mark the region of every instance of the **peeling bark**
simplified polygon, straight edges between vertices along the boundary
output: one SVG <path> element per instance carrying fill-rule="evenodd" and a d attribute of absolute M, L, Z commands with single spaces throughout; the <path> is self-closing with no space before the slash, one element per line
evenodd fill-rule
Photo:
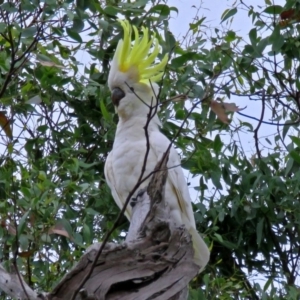
<path fill-rule="evenodd" d="M 187 299 L 188 293 L 188 284 L 193 277 L 197 275 L 199 268 L 193 261 L 194 252 L 190 235 L 184 227 L 175 227 L 169 216 L 169 210 L 164 199 L 164 188 L 167 175 L 166 164 L 169 156 L 165 156 L 157 166 L 151 181 L 147 189 L 140 192 L 137 198 L 132 202 L 133 208 L 133 214 L 128 234 L 125 242 L 119 245 L 112 243 L 106 244 L 91 275 L 75 299 L 118 300 L 116 299 L 128 300 L 164 299 L 181 300 Z M 47 294 L 45 299 L 52 300 L 70 300 L 74 292 L 89 271 L 97 254 L 101 244 L 97 243 L 89 247 L 77 264 L 60 282 L 51 293 Z M 36 295 L 29 300 L 41 299 Z"/>
<path fill-rule="evenodd" d="M 43 295 L 37 293 L 30 288 L 23 279 L 20 274 L 20 279 L 19 277 L 16 273 L 9 273 L 4 269 L 2 265 L 0 265 L 0 289 L 7 294 L 15 298 L 20 300 L 29 298 L 31 300 L 39 300 L 44 299 Z M 22 285 L 20 281 L 20 280 L 21 277 L 22 283 Z"/>

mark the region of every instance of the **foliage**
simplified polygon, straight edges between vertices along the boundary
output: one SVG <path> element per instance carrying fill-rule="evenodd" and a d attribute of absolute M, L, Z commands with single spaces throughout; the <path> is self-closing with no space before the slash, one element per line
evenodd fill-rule
<path fill-rule="evenodd" d="M 211 250 L 210 265 L 191 284 L 190 299 L 298 299 L 300 295 L 297 285 L 300 242 L 300 227 L 299 184 L 300 178 L 299 95 L 300 53 L 299 30 L 300 1 L 289 0 L 282 6 L 266 0 L 264 7 L 254 7 L 240 0 L 222 14 L 220 28 L 210 28 L 204 17 L 197 15 L 192 21 L 185 39 L 178 41 L 168 27 L 170 17 L 177 14 L 177 8 L 169 6 L 167 1 L 151 0 L 126 1 L 114 0 L 45 0 L 2 1 L 0 8 L 0 123 L 1 127 L 0 186 L 0 259 L 9 266 L 9 260 L 23 274 L 29 285 L 36 289 L 47 291 L 68 271 L 91 243 L 100 240 L 116 219 L 118 210 L 113 201 L 103 175 L 104 162 L 112 145 L 117 120 L 106 84 L 110 61 L 122 33 L 117 18 L 127 18 L 138 27 L 145 25 L 155 31 L 163 46 L 163 51 L 172 53 L 162 85 L 161 99 L 170 99 L 180 94 L 187 94 L 194 101 L 166 101 L 162 110 L 163 132 L 171 138 L 175 136 L 184 121 L 184 126 L 175 142 L 183 157 L 183 167 L 200 180 L 195 188 L 200 194 L 194 206 L 199 231 L 204 233 Z M 241 99 L 260 102 L 261 110 L 257 115 L 251 116 L 234 106 L 235 115 L 230 125 L 224 122 L 224 110 L 217 118 L 211 106 L 217 100 L 220 105 L 229 99 L 237 103 Z M 253 25 L 247 37 L 241 36 L 229 27 L 240 11 L 247 11 Z M 237 138 L 242 131 L 253 137 L 255 149 L 248 156 Z M 122 240 L 129 224 L 125 220 L 111 238 Z M 260 133 L 263 125 L 276 130 L 264 140 Z M 293 14 L 282 23 L 279 18 L 292 10 Z M 253 126 L 245 116 L 256 120 Z"/>

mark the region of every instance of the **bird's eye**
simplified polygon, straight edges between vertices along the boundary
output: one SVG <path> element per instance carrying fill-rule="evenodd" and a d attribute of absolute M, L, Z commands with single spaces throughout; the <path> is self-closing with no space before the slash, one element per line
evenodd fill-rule
<path fill-rule="evenodd" d="M 122 98 L 125 97 L 125 94 L 123 90 L 117 87 L 116 89 L 115 87 L 112 91 L 111 97 L 112 101 L 115 106 L 118 106 Z"/>

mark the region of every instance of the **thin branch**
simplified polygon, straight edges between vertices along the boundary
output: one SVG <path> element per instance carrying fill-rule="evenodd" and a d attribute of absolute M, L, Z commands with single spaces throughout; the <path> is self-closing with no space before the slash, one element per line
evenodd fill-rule
<path fill-rule="evenodd" d="M 131 191 L 127 197 L 123 206 L 118 216 L 111 229 L 106 233 L 104 237 L 101 245 L 87 275 L 83 279 L 74 292 L 73 297 L 69 300 L 75 300 L 76 296 L 90 277 L 105 246 L 109 238 L 116 228 L 125 211 L 128 204 L 135 193 L 142 183 L 152 176 L 157 170 L 150 172 L 147 176 L 143 178 L 146 166 L 148 154 L 150 150 L 149 136 L 147 132 L 151 119 L 156 115 L 159 104 L 158 101 L 158 97 L 156 97 L 156 102 L 155 106 L 150 106 L 143 101 L 132 89 L 133 93 L 149 108 L 149 112 L 147 116 L 147 120 L 144 128 L 146 135 L 146 151 L 143 164 L 139 178 L 136 184 Z M 211 80 L 207 86 L 206 93 L 205 91 L 204 97 L 195 103 L 187 114 L 176 134 L 171 141 L 162 158 L 160 159 L 165 160 L 170 150 L 176 139 L 177 139 L 189 117 L 197 106 L 211 97 L 210 89 L 212 84 L 216 80 L 218 76 L 214 76 Z M 124 83 L 130 88 L 132 88 L 126 82 Z M 154 113 L 152 114 L 153 109 L 154 109 Z M 228 85 L 231 79 L 226 85 Z M 151 81 L 150 84 L 152 86 Z M 159 92 L 160 95 L 160 89 Z"/>
<path fill-rule="evenodd" d="M 18 299 L 24 299 L 25 297 L 30 300 L 43 299 L 43 297 L 39 297 L 39 295 L 28 286 L 24 280 L 20 277 L 15 274 L 8 273 L 0 264 L 0 287 L 6 294 Z M 21 286 L 20 284 L 21 281 Z"/>
<path fill-rule="evenodd" d="M 97 253 L 92 264 L 88 273 L 81 282 L 76 289 L 71 299 L 71 300 L 75 300 L 78 293 L 90 277 L 104 248 L 109 239 L 111 235 L 117 227 L 119 222 L 124 214 L 127 207 L 134 194 L 139 187 L 143 181 L 142 181 L 146 168 L 147 160 L 150 149 L 150 144 L 148 132 L 148 128 L 151 121 L 156 114 L 158 107 L 158 100 L 155 105 L 156 106 L 151 106 L 147 105 L 149 108 L 149 112 L 147 116 L 147 120 L 144 129 L 146 136 L 146 152 L 144 157 L 144 161 L 142 167 L 141 172 L 136 184 L 127 197 L 125 202 L 118 216 L 111 229 L 107 232 Z M 154 113 L 152 114 L 153 109 L 154 109 Z"/>
<path fill-rule="evenodd" d="M 259 159 L 261 159 L 261 155 L 258 144 L 259 141 L 258 136 L 258 132 L 263 121 L 265 109 L 265 96 L 264 91 L 263 89 L 262 102 L 262 107 L 261 116 L 259 120 L 259 122 L 257 126 L 254 131 L 254 135 L 256 151 Z"/>
<path fill-rule="evenodd" d="M 286 126 L 299 125 L 300 121 L 300 119 L 296 120 L 298 121 L 287 123 L 277 123 L 265 121 L 261 120 L 261 118 L 257 118 L 240 112 L 235 112 L 238 114 L 243 116 L 260 122 L 260 123 L 274 126 Z"/>
<path fill-rule="evenodd" d="M 278 242 L 277 238 L 272 229 L 272 225 L 269 220 L 267 215 L 265 215 L 265 218 L 267 226 L 268 233 L 266 233 L 270 236 L 276 250 L 279 256 L 281 262 L 282 268 L 284 272 L 287 279 L 287 283 L 290 285 L 293 285 L 295 281 L 295 278 L 293 273 L 289 270 L 288 263 L 288 259 L 285 252 L 281 248 L 280 242 Z"/>

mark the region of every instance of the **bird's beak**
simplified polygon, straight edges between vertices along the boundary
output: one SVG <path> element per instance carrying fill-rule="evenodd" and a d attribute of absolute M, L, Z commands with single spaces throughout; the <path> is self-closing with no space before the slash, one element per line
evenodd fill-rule
<path fill-rule="evenodd" d="M 114 106 L 118 106 L 122 98 L 125 97 L 125 94 L 123 90 L 117 87 L 118 88 L 113 88 L 111 96 L 112 101 L 114 105 Z"/>

